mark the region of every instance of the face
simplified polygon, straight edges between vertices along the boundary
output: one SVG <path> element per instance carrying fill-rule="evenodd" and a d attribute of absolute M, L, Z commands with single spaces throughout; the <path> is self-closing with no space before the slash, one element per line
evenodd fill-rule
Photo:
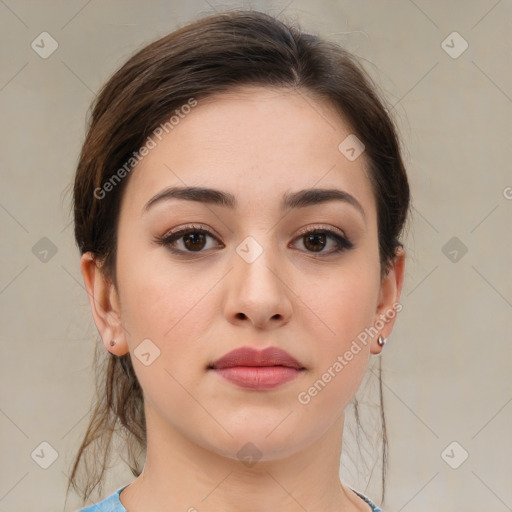
<path fill-rule="evenodd" d="M 337 147 L 352 131 L 331 106 L 307 95 L 283 89 L 245 87 L 200 101 L 149 153 L 131 173 L 123 196 L 118 227 L 117 292 L 121 329 L 110 334 L 130 351 L 134 368 L 144 392 L 148 421 L 209 450 L 235 459 L 240 448 L 249 442 L 259 449 L 264 460 L 287 456 L 315 442 L 331 429 L 358 388 L 371 354 L 379 352 L 376 336 L 362 336 L 397 300 L 396 278 L 380 281 L 376 203 L 365 168 L 365 154 L 351 162 Z M 241 346 L 260 350 L 273 346 L 285 351 L 300 363 L 300 368 L 233 368 L 227 371 L 211 364 Z M 223 203 L 203 195 L 200 201 L 161 194 L 171 187 L 197 187 L 213 189 L 229 196 Z M 306 189 L 334 189 L 338 196 L 307 195 L 292 203 Z M 388 319 L 380 333 L 387 337 L 394 321 Z"/>

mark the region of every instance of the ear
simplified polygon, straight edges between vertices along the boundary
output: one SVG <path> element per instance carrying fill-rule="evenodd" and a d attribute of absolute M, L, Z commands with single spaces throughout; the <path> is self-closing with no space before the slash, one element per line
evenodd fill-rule
<path fill-rule="evenodd" d="M 124 330 L 121 321 L 119 302 L 119 298 L 114 285 L 104 274 L 92 253 L 88 252 L 83 254 L 80 261 L 81 271 L 87 292 L 90 305 L 96 326 L 106 348 L 112 353 L 120 356 L 129 352 Z M 116 340 L 115 346 L 110 346 L 110 340 Z"/>
<path fill-rule="evenodd" d="M 405 252 L 401 246 L 396 251 L 391 267 L 386 276 L 382 279 L 374 325 L 378 326 L 380 335 L 386 338 L 391 334 L 398 312 L 403 308 L 399 301 L 403 284 L 405 265 Z M 375 336 L 372 342 L 371 349 L 371 354 L 380 354 L 384 346 L 379 345 L 377 340 L 379 336 Z"/>

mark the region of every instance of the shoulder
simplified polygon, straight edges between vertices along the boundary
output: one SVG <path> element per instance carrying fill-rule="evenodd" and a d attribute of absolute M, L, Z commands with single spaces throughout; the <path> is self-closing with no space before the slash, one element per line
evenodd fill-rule
<path fill-rule="evenodd" d="M 81 509 L 75 512 L 127 512 L 121 502 L 119 497 L 121 492 L 126 486 L 124 486 L 119 488 L 113 493 L 102 501 L 93 505 Z"/>
<path fill-rule="evenodd" d="M 372 512 L 383 512 L 381 508 L 377 507 L 370 499 L 361 493 L 352 489 L 356 494 L 368 504 L 369 504 L 372 510 Z"/>

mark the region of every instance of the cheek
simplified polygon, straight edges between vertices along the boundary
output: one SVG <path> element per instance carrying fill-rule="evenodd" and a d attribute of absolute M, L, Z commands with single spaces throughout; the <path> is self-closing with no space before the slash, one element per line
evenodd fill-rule
<path fill-rule="evenodd" d="M 315 307 L 322 319 L 322 326 L 315 337 L 315 358 L 311 374 L 299 391 L 296 398 L 304 415 L 314 421 L 322 416 L 324 425 L 329 425 L 340 415 L 356 393 L 366 370 L 370 353 L 370 344 L 372 339 L 365 335 L 365 330 L 371 326 L 374 319 L 376 298 L 376 289 L 371 280 L 358 277 L 353 280 L 346 278 L 336 286 L 331 286 L 329 293 L 319 294 L 314 303 Z"/>
<path fill-rule="evenodd" d="M 378 269 L 372 264 L 364 265 L 359 257 L 358 264 L 348 265 L 338 272 L 330 274 L 323 287 L 318 283 L 315 294 L 311 295 L 309 302 L 314 314 L 308 313 L 304 325 L 315 344 L 314 370 L 308 383 L 317 387 L 307 394 L 314 398 L 321 390 L 322 398 L 317 400 L 317 406 L 333 404 L 343 407 L 348 403 L 357 389 L 366 369 L 370 352 L 370 346 L 373 338 L 367 334 L 374 323 L 379 291 Z"/>
<path fill-rule="evenodd" d="M 122 321 L 126 329 L 130 350 L 132 354 L 143 339 L 149 339 L 157 346 L 161 354 L 161 363 L 173 371 L 180 372 L 183 367 L 189 367 L 188 374 L 192 373 L 189 369 L 196 368 L 200 372 L 205 355 L 200 352 L 198 342 L 213 319 L 214 312 L 218 315 L 218 309 L 211 306 L 212 289 L 223 274 L 198 268 L 197 262 L 194 273 L 191 269 L 181 269 L 171 263 L 163 251 L 154 251 L 158 257 L 140 254 L 134 251 L 119 261 L 119 278 L 122 297 Z"/>
<path fill-rule="evenodd" d="M 127 301 L 126 318 L 134 323 L 137 331 L 145 330 L 147 335 L 152 334 L 157 340 L 164 342 L 169 338 L 174 338 L 177 333 L 190 325 L 192 319 L 196 316 L 195 307 L 208 290 L 206 282 L 195 283 L 182 279 L 176 274 L 171 279 L 157 272 L 155 276 L 148 274 L 141 280 L 139 275 L 134 277 L 132 290 L 127 290 Z"/>
<path fill-rule="evenodd" d="M 149 261 L 137 263 L 135 255 L 130 260 L 126 259 L 119 269 L 124 271 L 122 284 L 123 301 L 122 320 L 126 328 L 128 344 L 135 373 L 145 393 L 145 399 L 164 414 L 169 414 L 167 421 L 173 425 L 176 420 L 170 411 L 194 411 L 197 405 L 185 390 L 192 390 L 204 373 L 206 362 L 204 351 L 199 343 L 205 327 L 209 323 L 213 308 L 208 306 L 208 301 L 203 300 L 212 286 L 216 279 L 190 279 L 189 273 L 177 271 L 172 265 L 159 265 L 155 260 L 152 265 Z M 146 365 L 143 358 L 138 356 L 144 352 L 149 352 L 151 361 Z M 141 341 L 150 339 L 151 344 L 142 345 Z"/>
<path fill-rule="evenodd" d="M 378 274 L 371 266 L 370 267 L 343 268 L 338 272 L 332 272 L 324 282 L 323 286 L 317 281 L 315 291 L 309 300 L 313 310 L 318 317 L 319 327 L 318 334 L 323 343 L 333 350 L 341 350 L 352 339 L 371 325 L 375 317 L 379 293 Z"/>

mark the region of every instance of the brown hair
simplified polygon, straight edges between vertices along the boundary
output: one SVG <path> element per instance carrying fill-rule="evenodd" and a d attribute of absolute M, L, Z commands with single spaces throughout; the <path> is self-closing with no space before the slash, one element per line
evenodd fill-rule
<path fill-rule="evenodd" d="M 76 241 L 81 254 L 90 251 L 102 266 L 102 272 L 116 285 L 116 237 L 121 198 L 129 176 L 121 180 L 102 198 L 97 193 L 130 159 L 155 129 L 192 98 L 198 100 L 240 85 L 255 85 L 301 89 L 328 102 L 339 111 L 354 133 L 364 143 L 370 181 L 376 198 L 381 275 L 386 274 L 396 254 L 409 209 L 409 188 L 395 127 L 376 91 L 376 86 L 356 58 L 339 46 L 261 12 L 239 10 L 217 13 L 197 20 L 144 47 L 129 59 L 105 84 L 93 103 L 92 117 L 78 163 L 74 185 L 74 229 Z M 99 364 L 99 352 L 105 353 L 102 345 L 97 345 L 95 355 L 97 397 L 87 430 L 74 462 L 68 485 L 77 490 L 77 470 L 84 455 L 87 479 L 82 491 L 84 503 L 96 485 L 101 487 L 104 471 L 110 456 L 112 436 L 116 432 L 124 439 L 128 454 L 128 464 L 134 476 L 141 474 L 141 456 L 145 450 L 146 431 L 142 392 L 134 371 L 129 354 L 120 357 L 107 353 L 103 367 Z M 383 439 L 382 499 L 384 499 L 387 442 L 379 358 L 380 410 Z M 92 465 L 88 465 L 86 455 L 91 455 Z M 357 400 L 354 401 L 358 420 Z"/>

